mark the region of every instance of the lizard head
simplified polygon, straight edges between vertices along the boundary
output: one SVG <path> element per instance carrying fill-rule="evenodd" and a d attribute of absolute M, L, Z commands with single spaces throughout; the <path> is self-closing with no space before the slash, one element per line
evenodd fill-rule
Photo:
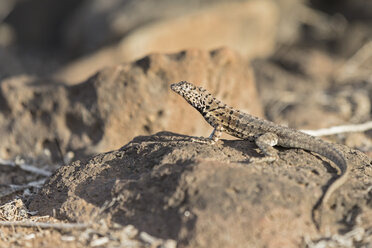
<path fill-rule="evenodd" d="M 185 81 L 181 81 L 170 86 L 172 90 L 180 95 L 190 104 L 200 112 L 203 113 L 205 110 L 206 106 L 208 103 L 209 98 L 212 98 L 210 94 L 203 88 L 202 87 L 198 87 L 190 83 Z"/>

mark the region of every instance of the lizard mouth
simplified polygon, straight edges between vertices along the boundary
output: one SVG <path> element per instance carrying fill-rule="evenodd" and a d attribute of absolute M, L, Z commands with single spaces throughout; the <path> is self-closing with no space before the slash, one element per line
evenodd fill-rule
<path fill-rule="evenodd" d="M 182 87 L 185 83 L 184 81 L 180 81 L 182 82 L 171 84 L 170 86 L 171 90 L 172 90 L 178 94 L 182 96 L 186 95 L 185 94 L 185 89 L 186 88 Z"/>
<path fill-rule="evenodd" d="M 176 83 L 172 84 L 171 83 L 170 87 L 173 91 L 178 92 L 178 90 L 179 86 L 178 88 Z"/>

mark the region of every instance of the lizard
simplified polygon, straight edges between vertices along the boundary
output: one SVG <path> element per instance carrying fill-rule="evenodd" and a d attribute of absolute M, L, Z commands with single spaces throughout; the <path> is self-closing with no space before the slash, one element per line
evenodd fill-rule
<path fill-rule="evenodd" d="M 286 127 L 264 119 L 259 118 L 235 109 L 225 104 L 211 95 L 206 89 L 194 85 L 186 81 L 182 81 L 170 85 L 172 90 L 180 95 L 201 114 L 208 123 L 214 128 L 209 138 L 200 138 L 208 141 L 213 145 L 220 139 L 222 132 L 229 134 L 237 138 L 254 142 L 265 156 L 257 158 L 251 158 L 248 162 L 271 162 L 278 159 L 278 153 L 274 146 L 278 146 L 286 148 L 298 148 L 313 152 L 325 157 L 335 163 L 338 169 L 338 176 L 325 190 L 313 208 L 312 217 L 314 224 L 319 230 L 320 222 L 320 214 L 319 212 L 328 201 L 333 192 L 343 185 L 347 179 L 349 171 L 346 160 L 342 153 L 330 143 L 292 128 Z"/>

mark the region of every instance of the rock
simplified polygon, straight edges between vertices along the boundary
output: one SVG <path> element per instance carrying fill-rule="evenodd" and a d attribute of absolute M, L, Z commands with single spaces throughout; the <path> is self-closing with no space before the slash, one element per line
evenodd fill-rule
<path fill-rule="evenodd" d="M 61 167 L 50 179 L 30 204 L 31 211 L 39 211 L 39 215 L 52 214 L 54 209 L 59 217 L 81 222 L 97 222 L 102 219 L 123 225 L 132 224 L 138 229 L 158 238 L 176 240 L 181 247 L 247 247 L 247 244 L 256 247 L 298 247 L 306 240 L 316 239 L 325 235 L 324 231 L 317 232 L 311 219 L 311 209 L 321 195 L 323 187 L 336 172 L 329 169 L 329 162 L 321 157 L 296 149 L 279 149 L 279 160 L 273 163 L 249 164 L 245 162 L 252 156 L 260 156 L 255 151 L 255 145 L 247 141 L 222 141 L 216 145 L 203 144 L 190 141 L 190 137 L 167 132 L 163 132 L 152 136 L 139 136 L 119 150 L 97 155 L 86 161 L 78 161 Z M 328 235 L 354 228 L 369 228 L 368 217 L 371 211 L 365 199 L 369 191 L 371 168 L 368 158 L 360 152 L 338 145 L 337 147 L 344 153 L 352 169 L 349 180 L 333 194 L 330 200 L 331 208 L 324 208 L 322 215 L 322 224 Z"/>
<path fill-rule="evenodd" d="M 174 52 L 192 47 L 202 48 L 208 50 L 226 46 L 236 51 L 246 58 L 253 58 L 259 56 L 267 56 L 273 51 L 275 44 L 276 26 L 278 19 L 278 13 L 272 1 L 254 1 L 246 1 L 221 4 L 177 18 L 151 23 L 140 28 L 122 40 L 119 50 L 127 60 L 137 59 L 152 52 Z"/>
<path fill-rule="evenodd" d="M 312 2 L 316 8 L 329 13 L 337 13 L 342 15 L 350 22 L 358 22 L 365 21 L 371 23 L 372 6 L 372 2 L 365 2 L 362 0 L 356 0 L 351 2 L 347 1 L 341 1 L 337 3 L 331 3 L 327 4 L 320 0 L 316 0 Z"/>
<path fill-rule="evenodd" d="M 225 45 L 233 44 L 238 45 L 239 49 L 245 49 L 241 43 L 245 39 L 258 41 L 257 32 L 266 34 L 260 45 L 270 44 L 275 33 L 268 33 L 277 25 L 278 15 L 277 4 L 269 0 L 262 1 L 252 0 L 235 1 L 217 0 L 209 0 L 205 1 L 191 0 L 186 2 L 181 0 L 159 0 L 155 2 L 150 1 L 120 0 L 114 0 L 106 1 L 95 0 L 83 3 L 78 10 L 74 12 L 65 25 L 64 36 L 64 42 L 69 51 L 78 51 L 83 54 L 110 44 L 114 41 L 118 41 L 122 38 L 131 36 L 140 29 L 141 37 L 134 35 L 140 39 L 144 35 L 152 40 L 139 40 L 153 47 L 152 41 L 159 41 L 155 47 L 169 50 L 169 45 L 177 46 L 176 42 L 169 43 L 176 38 L 180 45 L 190 43 L 196 48 L 202 48 L 209 44 L 225 41 Z M 175 33 L 182 33 L 182 38 L 173 37 Z M 178 47 L 173 52 L 192 47 Z M 250 31 L 256 30 L 255 35 L 250 35 Z M 154 34 L 158 37 L 154 40 L 150 34 Z M 152 50 L 152 52 L 162 52 L 165 50 Z M 135 58 L 143 57 L 146 53 Z M 164 38 L 159 40 L 159 35 Z M 149 50 L 145 45 L 144 49 Z M 217 47 L 208 47 L 209 49 Z"/>
<path fill-rule="evenodd" d="M 72 12 L 81 4 L 82 0 L 67 0 L 62 2 L 57 0 L 46 1 L 44 0 L 26 1 L 4 0 L 0 5 L 0 16 L 1 20 L 4 17 L 4 22 L 10 25 L 10 26 L 14 31 L 17 45 L 28 47 L 32 47 L 35 49 L 33 54 L 35 57 L 37 49 L 45 49 L 44 52 L 48 49 L 52 49 L 55 51 L 58 46 L 61 42 L 61 27 Z M 4 7 L 7 12 L 5 16 L 1 15 L 1 10 L 4 11 Z"/>
<path fill-rule="evenodd" d="M 132 61 L 152 53 L 172 53 L 187 49 L 194 48 L 209 50 L 224 47 L 229 47 L 247 59 L 269 55 L 274 50 L 278 16 L 278 11 L 275 3 L 271 1 L 254 0 L 250 1 L 235 1 L 231 2 L 221 1 L 210 1 L 210 5 L 203 5 L 202 9 L 189 2 L 187 9 L 180 9 L 185 3 L 180 1 L 176 1 L 160 11 L 159 6 L 154 6 L 151 15 L 134 15 L 135 11 L 142 12 L 135 7 L 140 4 L 136 3 L 124 11 L 129 13 L 125 15 L 118 15 L 117 19 L 110 24 L 121 28 L 109 28 L 101 34 L 97 35 L 96 25 L 89 24 L 88 30 L 93 28 L 94 32 L 93 36 L 101 40 L 110 36 L 104 34 L 110 31 L 114 33 L 113 29 L 122 34 L 122 40 L 118 45 L 108 46 L 69 64 L 56 73 L 56 78 L 71 83 L 80 82 L 103 67 L 110 66 L 126 61 Z M 155 4 L 162 6 L 165 1 L 160 1 Z M 82 36 L 80 28 L 78 34 L 74 38 Z M 149 16 L 154 16 L 151 20 L 145 21 Z M 162 16 L 157 16 L 162 12 L 167 12 Z M 153 5 L 149 4 L 145 8 L 149 8 Z M 88 42 L 94 42 L 94 37 Z M 111 10 L 115 13 L 120 10 Z M 129 12 L 132 7 L 134 12 Z M 192 10 L 187 11 L 188 7 Z"/>
<path fill-rule="evenodd" d="M 45 149 L 52 151 L 53 160 L 60 161 L 61 157 L 71 150 L 78 157 L 89 154 L 116 149 L 137 135 L 150 134 L 163 130 L 175 131 L 191 135 L 208 136 L 212 129 L 199 114 L 180 97 L 170 90 L 169 84 L 183 80 L 188 80 L 198 85 L 203 85 L 222 100 L 231 105 L 255 115 L 262 116 L 261 106 L 257 95 L 253 76 L 250 65 L 229 49 L 223 49 L 211 52 L 192 50 L 170 55 L 155 54 L 134 62 L 104 69 L 88 80 L 78 85 L 68 86 L 26 76 L 9 78 L 0 84 L 0 100 L 2 104 L 0 110 L 0 135 L 2 139 L 0 146 L 0 157 L 4 158 L 22 154 L 34 157 L 44 153 Z"/>
<path fill-rule="evenodd" d="M 1 80 L 8 77 L 24 73 L 25 69 L 20 61 L 12 52 L 0 46 L 0 80 Z"/>

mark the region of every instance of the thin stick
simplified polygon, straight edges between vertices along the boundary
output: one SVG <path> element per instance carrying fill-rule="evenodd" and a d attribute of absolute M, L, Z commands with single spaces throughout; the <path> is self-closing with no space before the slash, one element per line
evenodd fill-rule
<path fill-rule="evenodd" d="M 61 230 L 72 229 L 83 229 L 88 227 L 90 225 L 83 223 L 57 223 L 41 222 L 21 221 L 0 221 L 0 226 L 11 227 L 19 226 L 20 227 L 29 227 L 48 228 L 57 229 Z"/>
<path fill-rule="evenodd" d="M 18 167 L 25 171 L 40 175 L 49 177 L 52 173 L 46 170 L 44 170 L 28 164 L 17 164 L 16 162 L 9 160 L 7 160 L 0 158 L 0 165 L 3 165 L 13 167 Z"/>
<path fill-rule="evenodd" d="M 37 181 L 34 181 L 24 185 L 5 184 L 0 184 L 0 186 L 10 188 L 10 190 L 0 193 L 0 199 L 2 199 L 11 195 L 17 192 L 33 187 L 37 188 L 41 188 L 44 183 L 45 183 L 46 179 L 45 178 Z"/>
<path fill-rule="evenodd" d="M 328 128 L 321 129 L 315 130 L 300 130 L 303 132 L 313 136 L 322 136 L 351 132 L 363 132 L 372 129 L 372 121 L 370 121 L 365 123 L 359 124 L 350 125 L 336 126 Z"/>
<path fill-rule="evenodd" d="M 41 179 L 41 180 L 30 182 L 24 185 L 19 185 L 9 184 L 8 186 L 12 189 L 16 190 L 20 190 L 28 188 L 33 187 L 39 188 L 45 183 L 46 179 Z"/>

